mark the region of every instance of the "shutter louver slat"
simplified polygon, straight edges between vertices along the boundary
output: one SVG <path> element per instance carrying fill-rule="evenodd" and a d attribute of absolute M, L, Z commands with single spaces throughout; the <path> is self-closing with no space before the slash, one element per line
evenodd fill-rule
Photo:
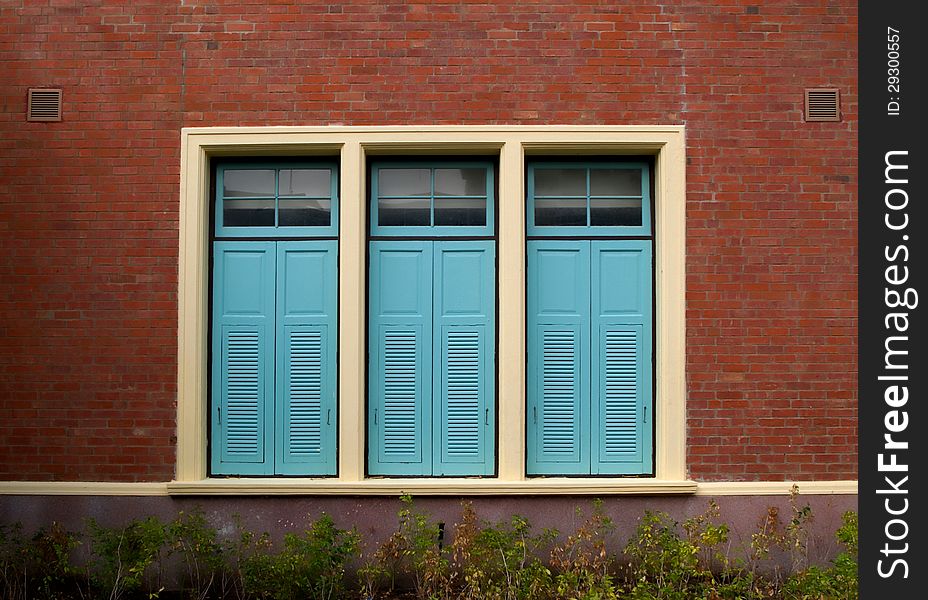
<path fill-rule="evenodd" d="M 319 331 L 298 331 L 291 331 L 289 336 L 290 354 L 290 362 L 288 366 L 290 395 L 289 400 L 290 417 L 289 428 L 289 453 L 293 455 L 316 455 L 322 451 L 322 337 Z"/>
<path fill-rule="evenodd" d="M 635 331 L 607 331 L 605 337 L 605 392 L 603 400 L 605 404 L 605 449 L 608 454 L 633 452 L 637 451 L 638 437 L 637 408 L 639 392 L 638 387 L 638 341 Z"/>
<path fill-rule="evenodd" d="M 411 454 L 416 452 L 418 439 L 417 430 L 417 346 L 416 331 L 387 331 L 384 335 L 384 381 L 383 448 L 386 454 Z"/>
<path fill-rule="evenodd" d="M 577 441 L 576 401 L 579 391 L 577 387 L 576 337 L 573 331 L 549 331 L 543 332 L 542 343 L 542 449 L 545 454 L 570 453 L 575 452 Z"/>
<path fill-rule="evenodd" d="M 226 441 L 228 454 L 252 455 L 258 452 L 261 392 L 260 375 L 259 337 L 257 332 L 234 332 L 227 333 L 226 370 Z"/>
<path fill-rule="evenodd" d="M 450 331 L 447 337 L 447 381 L 446 385 L 447 411 L 447 442 L 449 455 L 476 455 L 480 449 L 480 345 L 479 334 L 474 331 Z"/>

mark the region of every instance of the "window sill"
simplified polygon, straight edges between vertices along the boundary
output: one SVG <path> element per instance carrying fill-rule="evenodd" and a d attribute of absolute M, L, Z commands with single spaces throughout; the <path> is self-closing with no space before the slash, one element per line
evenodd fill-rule
<path fill-rule="evenodd" d="M 256 479 L 246 478 L 208 479 L 197 481 L 173 481 L 167 484 L 168 495 L 397 495 L 404 493 L 416 495 L 445 495 L 464 496 L 514 494 L 581 495 L 612 494 L 648 495 L 696 494 L 697 482 L 687 480 L 662 480 L 650 478 L 623 479 L 603 478 L 573 478 L 553 477 L 518 481 L 504 481 L 489 479 L 449 478 L 369 479 L 358 481 L 341 481 L 337 479 L 314 479 L 292 478 Z"/>

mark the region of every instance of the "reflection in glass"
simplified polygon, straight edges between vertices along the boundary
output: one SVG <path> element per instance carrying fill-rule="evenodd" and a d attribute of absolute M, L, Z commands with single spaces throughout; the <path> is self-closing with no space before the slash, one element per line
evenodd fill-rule
<path fill-rule="evenodd" d="M 223 197 L 250 197 L 275 196 L 275 170 L 225 170 L 223 178 Z"/>
<path fill-rule="evenodd" d="M 535 226 L 587 226 L 587 221 L 586 217 L 587 209 L 585 198 L 535 198 L 534 222 Z"/>
<path fill-rule="evenodd" d="M 593 226 L 640 226 L 642 222 L 642 202 L 640 198 L 635 199 L 615 198 L 592 198 L 590 202 L 591 211 L 589 223 Z"/>
<path fill-rule="evenodd" d="M 486 194 L 486 168 L 440 168 L 435 170 L 435 196 L 482 196 Z"/>
<path fill-rule="evenodd" d="M 586 169 L 545 169 L 535 168 L 534 173 L 534 193 L 536 197 L 543 196 L 586 196 L 587 192 L 586 185 Z"/>
<path fill-rule="evenodd" d="M 231 227 L 274 226 L 275 222 L 274 206 L 275 202 L 273 198 L 263 199 L 226 199 L 223 203 L 223 227 Z"/>
<path fill-rule="evenodd" d="M 326 226 L 330 225 L 331 200 L 325 199 L 282 198 L 277 201 L 279 205 L 278 226 Z"/>
<path fill-rule="evenodd" d="M 590 174 L 591 196 L 641 196 L 641 169 L 591 169 Z"/>
<path fill-rule="evenodd" d="M 378 203 L 378 212 L 377 217 L 379 226 L 430 226 L 430 200 L 427 196 L 423 198 L 379 198 Z"/>
<path fill-rule="evenodd" d="M 294 196 L 327 197 L 331 196 L 331 172 L 327 169 L 282 169 L 279 173 L 279 186 L 278 195 L 283 196 Z"/>
<path fill-rule="evenodd" d="M 486 226 L 487 202 L 485 198 L 459 198 L 435 197 L 434 216 L 436 226 Z"/>
<path fill-rule="evenodd" d="M 378 196 L 431 196 L 431 190 L 430 169 L 405 169 L 381 168 L 379 171 Z"/>

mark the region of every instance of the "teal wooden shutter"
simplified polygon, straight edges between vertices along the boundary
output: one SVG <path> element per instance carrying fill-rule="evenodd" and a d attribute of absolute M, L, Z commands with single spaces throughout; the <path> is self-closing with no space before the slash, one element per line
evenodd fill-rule
<path fill-rule="evenodd" d="M 626 474 L 641 474 L 652 472 L 652 447 L 653 415 L 651 395 L 652 368 L 651 347 L 652 305 L 652 242 L 647 240 L 592 241 L 591 252 L 591 292 L 593 347 L 591 358 L 593 413 L 592 449 L 593 453 L 591 473 Z"/>
<path fill-rule="evenodd" d="M 337 242 L 333 240 L 277 241 L 277 365 L 275 447 L 276 473 L 287 475 L 331 475 L 336 473 L 336 358 L 337 346 L 336 325 L 337 297 L 336 288 Z"/>
<path fill-rule="evenodd" d="M 495 300 L 495 245 L 493 241 L 454 241 L 434 242 L 434 265 L 433 382 L 432 401 L 436 415 L 434 426 L 433 475 L 489 475 L 494 472 L 495 406 L 494 396 Z"/>
<path fill-rule="evenodd" d="M 275 246 L 273 242 L 216 242 L 214 246 L 212 359 L 211 470 L 213 474 L 239 474 L 250 475 L 271 474 L 273 470 L 273 450 L 266 437 L 268 423 L 273 423 L 274 368 Z"/>
<path fill-rule="evenodd" d="M 534 240 L 527 243 L 528 263 L 528 442 L 527 473 L 532 474 L 589 474 L 590 464 L 589 439 L 590 419 L 589 386 L 590 264 L 590 241 L 562 241 Z"/>
<path fill-rule="evenodd" d="M 430 399 L 432 364 L 432 241 L 371 241 L 370 247 L 369 393 L 368 442 L 369 453 L 368 470 L 371 475 L 431 475 L 432 463 L 432 411 Z"/>

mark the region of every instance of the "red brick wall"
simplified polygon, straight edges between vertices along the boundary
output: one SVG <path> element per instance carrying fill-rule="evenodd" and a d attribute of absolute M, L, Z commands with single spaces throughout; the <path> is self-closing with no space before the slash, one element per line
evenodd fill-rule
<path fill-rule="evenodd" d="M 685 124 L 687 128 L 687 314 L 688 462 L 692 477 L 702 480 L 856 479 L 856 3 L 849 0 L 643 2 L 386 2 L 306 3 L 260 0 L 242 2 L 45 0 L 0 5 L 0 461 L 0 479 L 140 481 L 171 479 L 174 465 L 179 130 L 182 126 L 373 124 Z M 64 89 L 64 120 L 60 123 L 25 123 L 26 89 L 43 85 Z M 841 123 L 803 123 L 803 88 L 839 87 L 844 118 Z"/>

